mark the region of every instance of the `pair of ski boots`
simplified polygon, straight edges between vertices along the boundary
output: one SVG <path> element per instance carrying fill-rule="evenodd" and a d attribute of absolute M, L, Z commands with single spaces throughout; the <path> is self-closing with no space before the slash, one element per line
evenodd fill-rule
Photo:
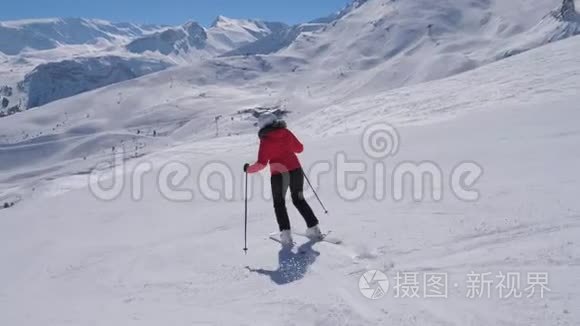
<path fill-rule="evenodd" d="M 306 237 L 313 241 L 321 241 L 324 239 L 324 235 L 321 231 L 319 226 L 318 225 L 307 229 L 304 235 Z M 292 246 L 294 242 L 293 241 L 292 233 L 291 230 L 285 230 L 280 232 L 280 242 L 285 246 Z"/>

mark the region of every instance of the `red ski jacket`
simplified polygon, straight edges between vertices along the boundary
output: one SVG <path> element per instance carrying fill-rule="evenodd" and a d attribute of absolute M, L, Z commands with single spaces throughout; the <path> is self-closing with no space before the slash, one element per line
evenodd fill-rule
<path fill-rule="evenodd" d="M 291 131 L 285 128 L 281 128 L 272 130 L 264 134 L 261 138 L 257 162 L 249 167 L 247 173 L 255 173 L 261 171 L 269 164 L 271 173 L 273 175 L 291 171 L 302 167 L 295 153 L 303 152 L 303 145 L 295 136 Z"/>

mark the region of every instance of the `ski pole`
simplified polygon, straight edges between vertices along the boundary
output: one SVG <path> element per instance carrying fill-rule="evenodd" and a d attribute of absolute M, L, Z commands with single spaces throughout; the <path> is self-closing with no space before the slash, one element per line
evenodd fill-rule
<path fill-rule="evenodd" d="M 327 213 L 328 215 L 328 211 L 321 200 L 316 191 L 313 187 L 309 179 L 304 171 L 302 171 L 305 179 L 309 185 L 316 197 L 318 201 L 322 207 L 326 215 Z"/>
<path fill-rule="evenodd" d="M 245 175 L 245 208 L 244 219 L 245 223 L 244 232 L 244 249 L 243 249 L 246 255 L 247 255 L 248 250 L 247 243 L 247 234 L 248 214 L 248 174 L 246 170 Z"/>

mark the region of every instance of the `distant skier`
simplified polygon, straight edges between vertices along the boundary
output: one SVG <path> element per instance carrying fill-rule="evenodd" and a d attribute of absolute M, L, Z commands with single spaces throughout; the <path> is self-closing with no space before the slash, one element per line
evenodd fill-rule
<path fill-rule="evenodd" d="M 283 245 L 289 245 L 293 243 L 289 218 L 286 208 L 285 199 L 288 188 L 290 188 L 292 202 L 307 223 L 306 236 L 314 240 L 318 240 L 323 238 L 319 225 L 319 221 L 306 201 L 303 194 L 304 173 L 296 154 L 303 152 L 303 145 L 287 127 L 285 121 L 279 119 L 273 114 L 262 114 L 258 120 L 260 144 L 257 162 L 253 165 L 245 164 L 244 171 L 251 174 L 261 171 L 269 164 L 271 173 L 271 185 L 275 212 L 280 232 L 280 239 Z"/>

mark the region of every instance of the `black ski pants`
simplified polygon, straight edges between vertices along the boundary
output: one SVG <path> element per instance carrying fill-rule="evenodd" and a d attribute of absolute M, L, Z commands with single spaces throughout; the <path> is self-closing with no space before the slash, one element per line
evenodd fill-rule
<path fill-rule="evenodd" d="M 271 183 L 274 207 L 276 216 L 280 231 L 289 230 L 291 229 L 289 217 L 287 212 L 285 198 L 289 187 L 290 189 L 292 202 L 304 219 L 308 228 L 313 227 L 319 224 L 319 222 L 308 203 L 306 201 L 303 194 L 304 180 L 304 176 L 302 168 L 298 168 L 289 172 L 273 175 L 271 178 Z"/>

